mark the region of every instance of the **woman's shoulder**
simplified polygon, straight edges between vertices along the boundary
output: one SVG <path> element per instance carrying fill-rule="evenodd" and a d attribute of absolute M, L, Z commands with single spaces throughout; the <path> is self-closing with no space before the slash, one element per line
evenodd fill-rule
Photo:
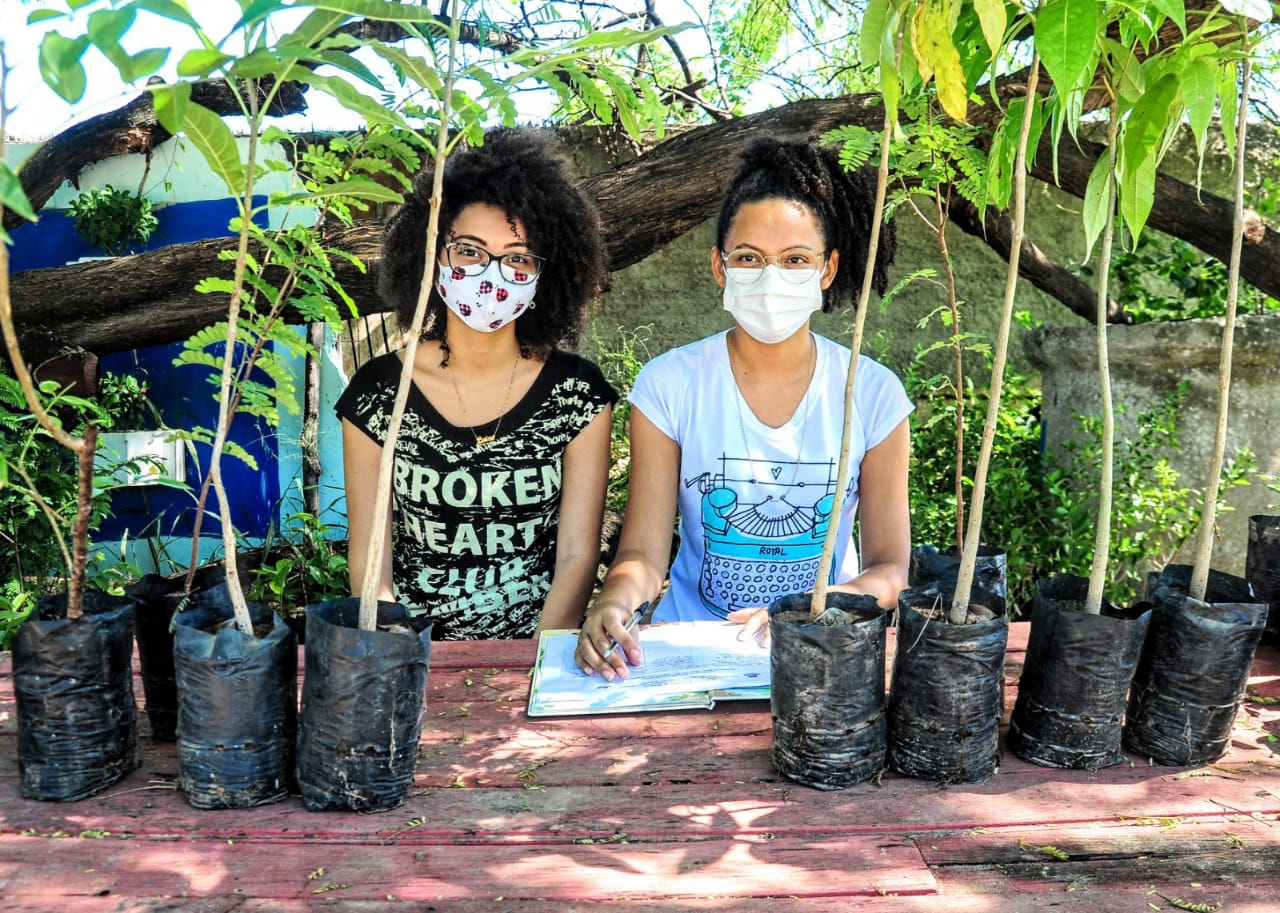
<path fill-rule="evenodd" d="M 668 350 L 652 358 L 641 367 L 641 374 L 657 375 L 670 372 L 682 374 L 687 374 L 708 363 L 708 359 L 714 357 L 717 352 L 721 353 L 725 352 L 724 341 L 727 330 Z"/>
<path fill-rule="evenodd" d="M 553 349 L 547 358 L 547 368 L 551 383 L 558 384 L 567 380 L 585 384 L 587 388 L 613 402 L 617 400 L 617 394 L 596 363 L 576 353 L 560 349 Z"/>

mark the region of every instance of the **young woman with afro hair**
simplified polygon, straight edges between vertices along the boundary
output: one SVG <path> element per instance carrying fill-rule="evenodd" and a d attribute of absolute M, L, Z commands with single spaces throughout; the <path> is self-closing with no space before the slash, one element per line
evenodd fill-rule
<path fill-rule="evenodd" d="M 680 538 L 668 589 L 652 612 L 654 621 L 727 618 L 744 624 L 743 636 L 768 633 L 766 607 L 779 596 L 812 590 L 828 524 L 840 524 L 831 582 L 833 590 L 874 595 L 882 606 L 893 606 L 906 582 L 910 548 L 907 478 L 910 400 L 895 374 L 863 355 L 856 368 L 852 459 L 845 479 L 836 479 L 851 350 L 810 331 L 810 314 L 852 301 L 864 279 L 874 206 L 874 173 L 844 171 L 835 151 L 805 140 L 766 138 L 749 145 L 722 204 L 709 264 L 734 325 L 726 331 L 660 355 L 643 367 L 632 389 L 630 493 L 619 549 L 581 630 L 575 659 L 584 672 L 617 679 L 642 660 L 638 637 L 624 627 L 638 605 L 655 600 L 668 573 L 673 526 L 679 516 Z M 897 242 L 890 224 L 881 233 L 872 285 L 883 295 Z M 831 517 L 837 484 L 848 493 L 840 517 Z"/>
<path fill-rule="evenodd" d="M 594 364 L 557 347 L 575 339 L 606 275 L 597 214 L 546 132 L 501 128 L 487 134 L 482 145 L 455 153 L 445 164 L 433 291 L 395 457 L 393 517 L 386 532 L 390 545 L 381 568 L 369 568 L 364 559 L 380 458 L 403 359 L 402 350 L 373 359 L 358 370 L 335 408 L 342 419 L 352 591 L 359 594 L 367 572 L 380 575 L 380 596 L 432 618 L 434 639 L 527 638 L 545 628 L 578 627 L 595 579 L 609 456 L 610 414 L 617 396 Z M 412 191 L 390 220 L 385 233 L 379 290 L 406 328 L 411 323 L 423 271 L 433 172 L 428 168 L 416 177 Z"/>

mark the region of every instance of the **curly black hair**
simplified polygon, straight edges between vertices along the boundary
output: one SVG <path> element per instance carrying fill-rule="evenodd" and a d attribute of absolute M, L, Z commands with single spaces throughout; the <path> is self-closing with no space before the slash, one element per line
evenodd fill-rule
<path fill-rule="evenodd" d="M 776 198 L 801 203 L 816 214 L 828 249 L 840 251 L 840 269 L 823 298 L 823 312 L 828 312 L 846 301 L 854 303 L 867 267 L 867 249 L 871 231 L 877 179 L 875 170 L 869 167 L 847 172 L 839 161 L 837 149 L 819 146 L 815 138 L 785 139 L 771 138 L 754 139 L 741 154 L 742 163 L 729 185 L 716 224 L 716 244 L 722 250 L 734 217 L 744 204 Z M 896 232 L 891 220 L 881 227 L 872 287 L 882 295 L 888 287 L 888 269 L 897 251 Z"/>
<path fill-rule="evenodd" d="M 605 283 L 606 265 L 598 215 L 593 204 L 576 183 L 552 133 L 524 128 L 497 128 L 486 133 L 483 144 L 454 153 L 445 161 L 436 255 L 437 261 L 456 216 L 471 204 L 490 204 L 523 224 L 531 252 L 547 261 L 538 279 L 535 306 L 517 318 L 515 328 L 523 355 L 545 354 L 560 342 L 574 343 L 580 333 L 586 313 Z M 434 169 L 431 162 L 415 177 L 412 190 L 388 221 L 384 234 L 378 290 L 385 302 L 395 310 L 402 329 L 411 328 L 424 266 L 424 250 Z M 436 289 L 432 289 L 422 339 L 441 340 L 447 364 L 446 306 Z"/>

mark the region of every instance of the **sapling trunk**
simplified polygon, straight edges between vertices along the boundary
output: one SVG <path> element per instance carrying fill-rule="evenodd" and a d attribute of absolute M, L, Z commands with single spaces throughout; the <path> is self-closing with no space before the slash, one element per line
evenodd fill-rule
<path fill-rule="evenodd" d="M 72 530 L 72 564 L 67 593 L 69 618 L 79 617 L 82 608 L 86 569 L 88 561 L 88 529 L 92 505 L 94 481 L 94 461 L 98 431 L 96 425 L 90 424 L 86 427 L 82 440 L 82 445 L 78 454 L 78 477 L 77 508 Z M 76 613 L 72 616 L 71 607 L 76 605 Z"/>
<path fill-rule="evenodd" d="M 238 630 L 252 638 L 253 624 L 239 579 L 236 552 L 237 547 L 228 498 L 221 475 L 221 458 L 227 439 L 232 418 L 232 378 L 234 371 L 239 316 L 243 298 L 247 264 L 258 137 L 257 123 L 258 99 L 256 87 L 251 86 L 249 91 L 250 121 L 255 128 L 249 130 L 244 192 L 237 254 L 234 270 L 233 287 L 227 314 L 227 335 L 221 375 L 218 417 L 210 460 L 209 477 L 218 496 L 222 538 L 226 567 L 226 583 Z"/>
<path fill-rule="evenodd" d="M 1026 102 L 1015 151 L 1013 178 L 1013 219 L 1008 266 L 1000 324 L 994 353 L 988 405 L 975 472 L 973 494 L 969 512 L 968 529 L 964 536 L 956 584 L 947 620 L 954 625 L 963 624 L 968 612 L 980 543 L 986 484 L 997 426 L 1017 282 L 1025 222 L 1026 178 L 1026 154 L 1029 135 L 1034 116 L 1040 64 L 1039 55 L 1034 53 L 1030 67 L 1027 85 Z"/>
<path fill-rule="evenodd" d="M 960 317 L 954 267 L 949 251 L 946 234 L 947 210 L 939 190 L 935 188 L 935 200 L 937 215 L 937 237 L 946 278 L 953 344 L 954 391 L 956 408 L 955 425 L 956 452 L 954 458 L 954 480 L 956 507 L 955 525 L 956 549 L 962 551 L 964 542 L 965 510 L 963 497 L 964 463 L 965 400 L 963 347 L 960 335 Z"/>
<path fill-rule="evenodd" d="M 886 108 L 881 145 L 878 177 L 865 272 L 856 307 L 850 361 L 844 395 L 844 413 L 841 446 L 838 460 L 833 504 L 825 537 L 810 607 L 811 617 L 818 617 L 825 609 L 830 576 L 845 494 L 844 480 L 850 460 L 856 369 L 861 347 L 866 313 L 869 305 L 883 216 L 888 179 L 891 138 L 895 126 Z"/>
<path fill-rule="evenodd" d="M 367 558 L 360 596 L 358 623 L 360 630 L 371 631 L 376 629 L 378 595 L 381 583 L 379 570 L 382 566 L 390 510 L 395 448 L 412 380 L 417 348 L 425 321 L 429 299 L 434 283 L 439 211 L 442 197 L 443 171 L 447 155 L 457 44 L 458 0 L 451 0 L 450 15 L 448 65 L 442 100 L 426 238 L 423 275 L 407 342 L 395 400 L 380 458 L 378 481 L 374 499 Z"/>
<path fill-rule="evenodd" d="M 1234 206 L 1225 319 L 1221 346 L 1218 382 L 1219 399 L 1214 443 L 1205 488 L 1200 527 L 1189 592 L 1191 598 L 1201 602 L 1205 601 L 1215 534 L 1217 501 L 1225 453 L 1232 365 L 1234 326 L 1237 313 L 1240 270 L 1244 229 L 1244 177 L 1249 83 L 1251 74 L 1251 49 L 1246 29 L 1244 40 L 1244 58 L 1242 64 L 1241 97 L 1236 128 Z"/>
<path fill-rule="evenodd" d="M 1116 146 L 1119 126 L 1114 95 L 1109 109 L 1107 150 L 1108 164 L 1107 200 L 1099 262 L 1099 285 L 1097 295 L 1096 329 L 1098 368 L 1100 384 L 1102 419 L 1101 466 L 1094 549 L 1084 610 L 1091 614 L 1101 614 L 1110 543 L 1110 524 L 1113 495 L 1113 460 L 1115 427 L 1110 382 L 1107 331 L 1107 315 L 1109 276 L 1114 235 L 1116 200 Z"/>

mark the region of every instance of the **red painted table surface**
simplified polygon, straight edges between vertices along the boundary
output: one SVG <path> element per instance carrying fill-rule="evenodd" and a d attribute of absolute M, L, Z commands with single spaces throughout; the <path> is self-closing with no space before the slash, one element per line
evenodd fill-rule
<path fill-rule="evenodd" d="M 532 641 L 434 644 L 415 789 L 403 807 L 379 814 L 309 813 L 298 799 L 240 811 L 195 811 L 176 789 L 175 747 L 143 737 L 143 767 L 105 793 L 77 803 L 41 803 L 19 797 L 12 684 L 8 654 L 0 654 L 0 911 L 283 911 L 319 909 L 356 913 L 434 911 L 535 913 L 692 910 L 1001 913 L 1218 909 L 1232 913 L 1280 912 L 1280 703 L 1280 651 L 1260 649 L 1227 755 L 1217 764 L 1194 769 L 1157 767 L 1135 760 L 1096 773 L 1039 768 L 1006 754 L 1000 772 L 983 784 L 944 787 L 891 774 L 838 792 L 820 792 L 782 780 L 771 767 L 768 703 L 724 704 L 716 710 L 531 720 L 524 713 Z M 1027 625 L 1012 625 L 1005 683 L 1011 708 L 1024 652 Z"/>

